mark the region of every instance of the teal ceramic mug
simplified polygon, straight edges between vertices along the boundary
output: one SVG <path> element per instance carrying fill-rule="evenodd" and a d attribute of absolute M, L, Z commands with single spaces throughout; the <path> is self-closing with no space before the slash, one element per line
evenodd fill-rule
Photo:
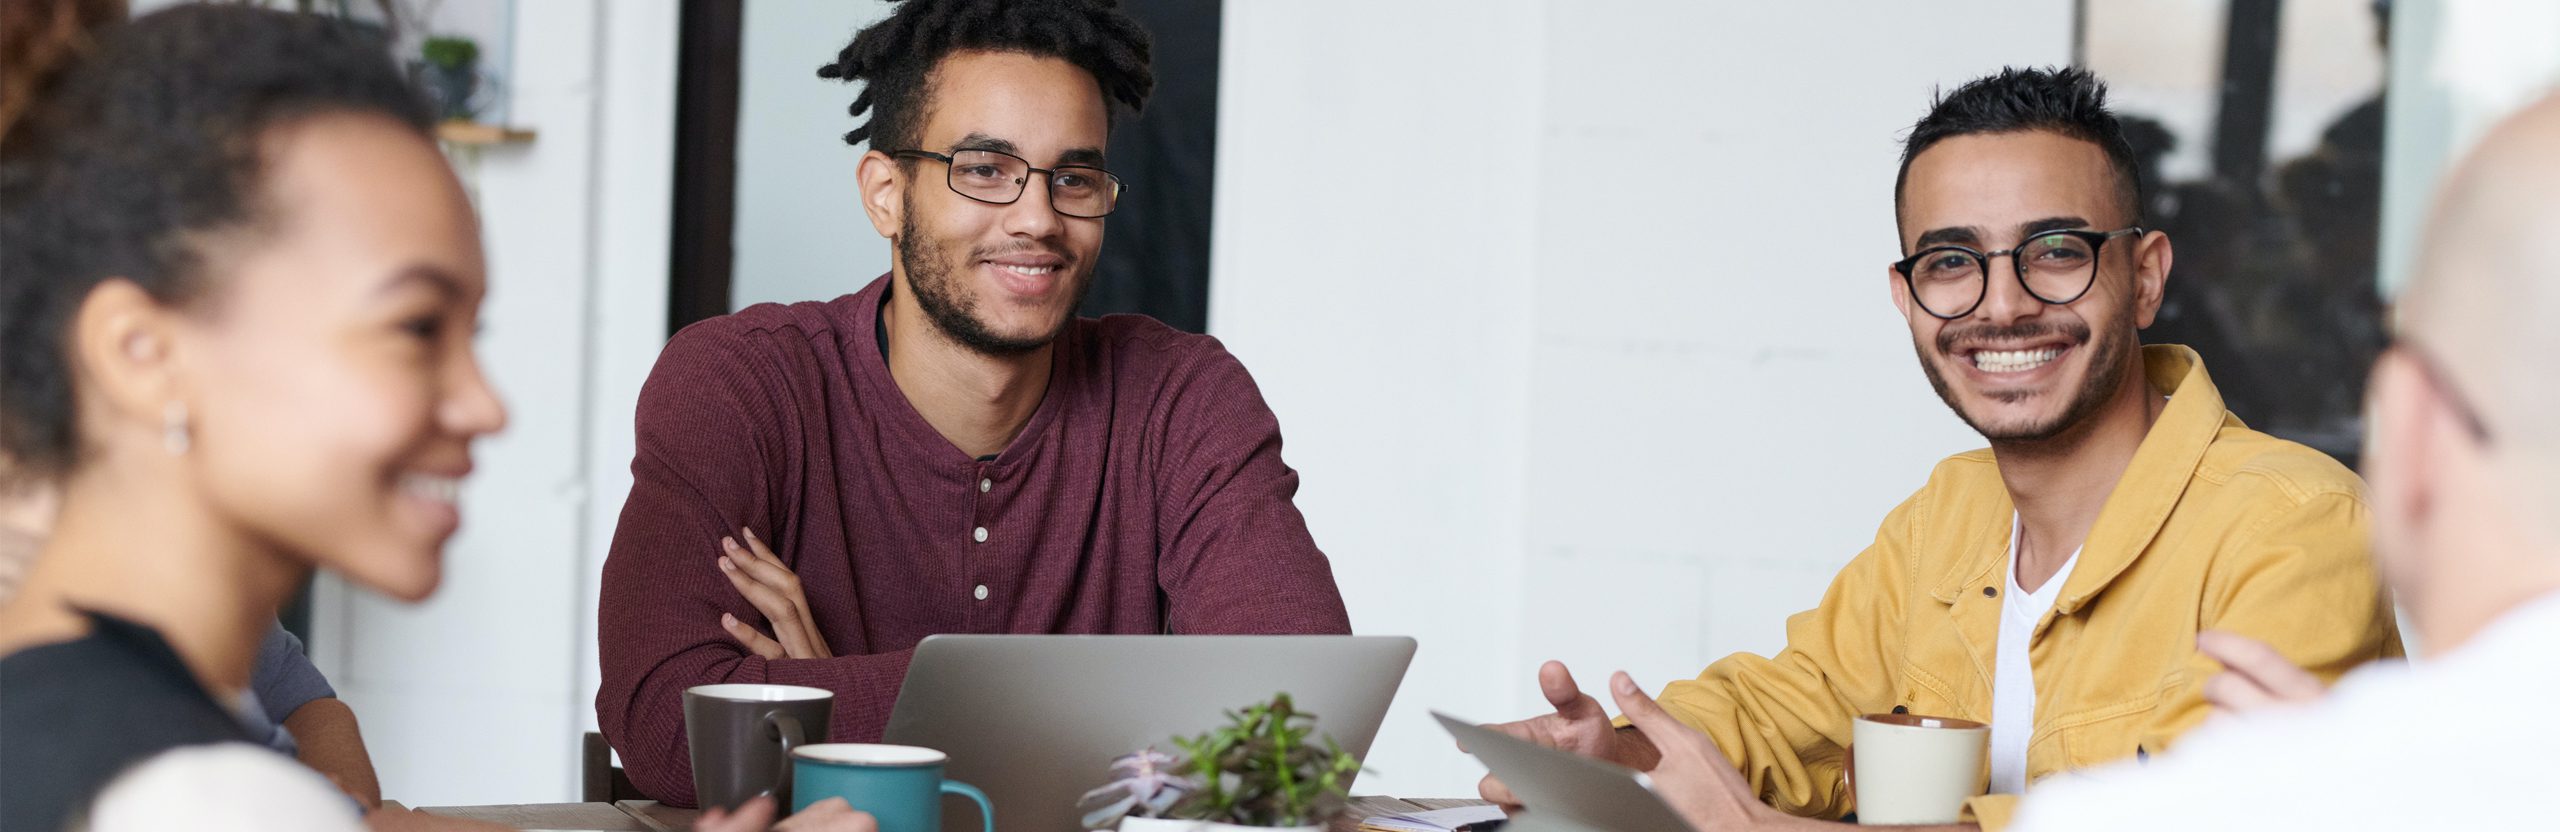
<path fill-rule="evenodd" d="M 941 795 L 958 794 L 975 802 L 986 832 L 993 832 L 992 807 L 986 795 L 975 786 L 943 778 L 946 754 L 932 749 L 900 745 L 835 743 L 805 745 L 793 749 L 793 812 L 830 797 L 842 797 L 856 809 L 875 816 L 880 832 L 941 832 Z"/>

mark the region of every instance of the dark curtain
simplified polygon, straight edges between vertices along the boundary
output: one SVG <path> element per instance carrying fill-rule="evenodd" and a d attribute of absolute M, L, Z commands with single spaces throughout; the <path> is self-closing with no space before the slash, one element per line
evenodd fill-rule
<path fill-rule="evenodd" d="M 1144 115 L 1116 124 L 1108 150 L 1110 168 L 1129 185 L 1120 206 L 1107 220 L 1106 235 L 1095 280 L 1081 310 L 1087 316 L 1129 311 L 1149 315 L 1179 329 L 1201 333 L 1206 327 L 1212 194 L 1216 144 L 1221 4 L 1204 0 L 1127 0 L 1124 7 L 1152 33 L 1155 89 Z"/>

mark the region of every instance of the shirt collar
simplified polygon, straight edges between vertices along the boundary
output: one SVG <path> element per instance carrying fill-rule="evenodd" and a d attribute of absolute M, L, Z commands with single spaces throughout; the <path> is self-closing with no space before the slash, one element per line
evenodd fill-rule
<path fill-rule="evenodd" d="M 2163 344 L 2142 347 L 2145 376 L 2153 388 L 2171 396 L 2102 509 L 2076 557 L 2088 561 L 2075 565 L 2054 608 L 2069 615 L 2126 569 L 2151 543 L 2186 490 L 2205 453 L 2226 424 L 2236 425 L 2197 354 L 2186 346 Z M 2006 552 L 1981 547 L 1973 558 L 1961 560 L 1939 581 L 1934 595 L 1947 602 L 2005 563 Z M 2003 504 L 1997 513 L 2008 514 L 2015 509 Z"/>

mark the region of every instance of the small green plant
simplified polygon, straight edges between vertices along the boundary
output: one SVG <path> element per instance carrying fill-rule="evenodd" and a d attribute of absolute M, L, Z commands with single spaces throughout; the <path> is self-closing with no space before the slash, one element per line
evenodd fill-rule
<path fill-rule="evenodd" d="M 472 39 L 461 37 L 439 36 L 427 38 L 421 47 L 421 57 L 427 64 L 449 70 L 455 70 L 473 65 L 478 58 L 479 48 Z"/>
<path fill-rule="evenodd" d="M 1183 755 L 1167 755 L 1151 747 L 1113 761 L 1114 781 L 1088 793 L 1081 805 L 1087 830 L 1115 829 L 1123 818 L 1166 818 L 1262 827 L 1319 826 L 1347 806 L 1349 786 L 1364 768 L 1329 736 L 1315 739 L 1315 715 L 1297 711 L 1287 693 L 1276 693 L 1271 701 L 1228 712 L 1229 724 L 1190 738 L 1172 738 Z"/>

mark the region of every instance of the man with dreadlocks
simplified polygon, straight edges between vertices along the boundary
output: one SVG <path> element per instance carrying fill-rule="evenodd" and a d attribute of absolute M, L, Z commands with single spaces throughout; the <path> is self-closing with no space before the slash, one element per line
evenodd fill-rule
<path fill-rule="evenodd" d="M 1075 318 L 1121 187 L 1104 157 L 1114 106 L 1138 111 L 1152 87 L 1148 35 L 1110 0 L 906 0 L 887 20 L 859 32 L 819 77 L 866 84 L 850 111 L 870 118 L 844 139 L 870 145 L 858 162 L 861 208 L 895 250 L 887 274 L 834 301 L 758 306 L 688 327 L 666 346 L 639 400 L 634 482 L 603 571 L 597 720 L 643 792 L 682 805 L 694 799 L 680 698 L 686 687 L 720 682 L 805 684 L 835 692 L 833 740 L 878 739 L 916 642 L 933 633 L 1348 633 L 1349 621 L 1327 563 L 1291 502 L 1298 479 L 1281 458 L 1278 425 L 1245 369 L 1215 341 L 1133 315 Z"/>

